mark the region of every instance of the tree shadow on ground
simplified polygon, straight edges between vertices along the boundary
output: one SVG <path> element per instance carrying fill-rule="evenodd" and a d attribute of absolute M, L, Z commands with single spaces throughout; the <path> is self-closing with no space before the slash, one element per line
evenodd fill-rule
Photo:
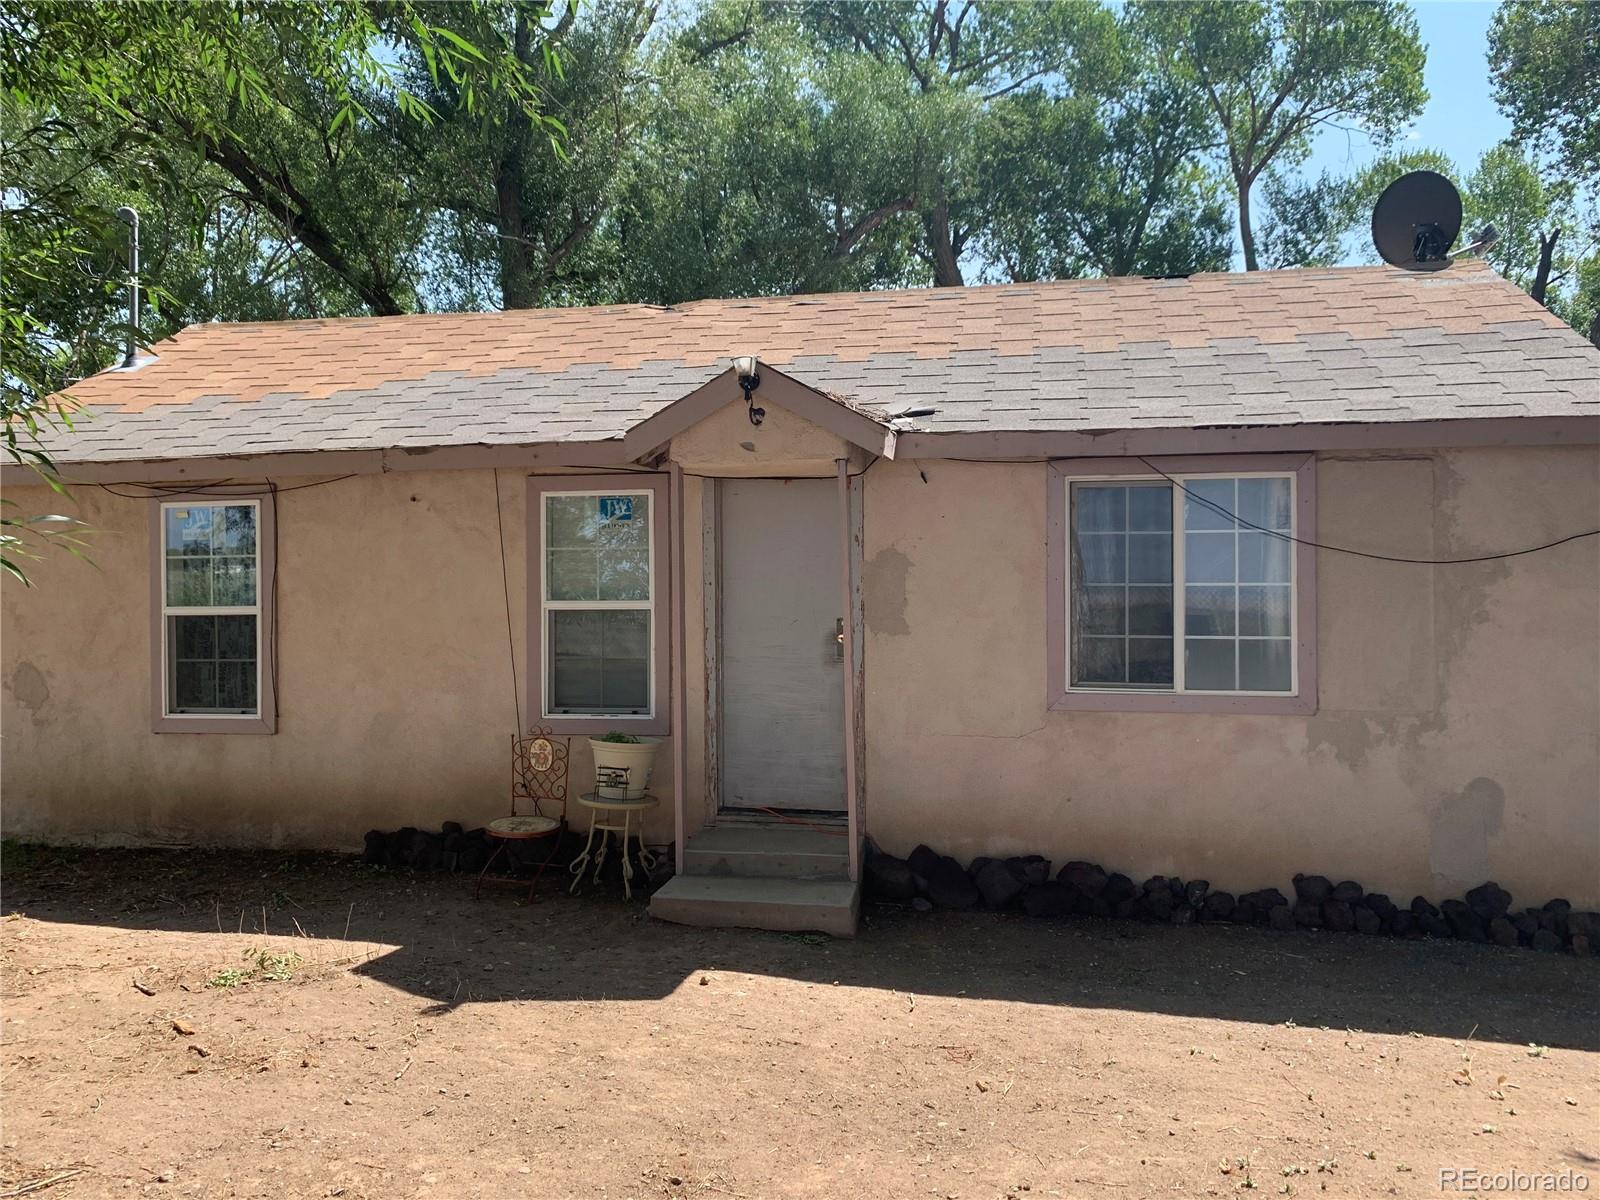
<path fill-rule="evenodd" d="M 188 933 L 285 934 L 347 945 L 354 972 L 424 1000 L 432 1013 L 470 1004 L 584 1000 L 651 1001 L 692 985 L 707 971 L 783 977 L 818 984 L 1054 1006 L 1160 1013 L 1184 1017 L 1338 1028 L 1600 1051 L 1600 961 L 1489 946 L 1215 925 L 1178 928 L 1086 918 L 1046 921 L 1006 913 L 928 914 L 868 906 L 859 938 L 684 928 L 649 919 L 645 901 L 623 902 L 618 885 L 591 885 L 577 898 L 566 895 L 564 871 L 549 876 L 531 905 L 521 889 L 488 892 L 474 901 L 471 878 L 369 869 L 346 856 L 178 851 L 12 851 L 5 868 L 6 908 L 40 920 Z"/>

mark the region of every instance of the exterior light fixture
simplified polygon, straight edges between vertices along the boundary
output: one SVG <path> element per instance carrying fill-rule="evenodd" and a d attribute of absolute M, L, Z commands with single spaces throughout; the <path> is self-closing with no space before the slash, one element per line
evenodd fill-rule
<path fill-rule="evenodd" d="M 753 355 L 733 356 L 732 363 L 747 404 L 748 417 L 753 426 L 760 426 L 765 416 L 765 409 L 753 404 L 753 394 L 760 385 L 761 380 L 757 368 L 757 358 Z"/>

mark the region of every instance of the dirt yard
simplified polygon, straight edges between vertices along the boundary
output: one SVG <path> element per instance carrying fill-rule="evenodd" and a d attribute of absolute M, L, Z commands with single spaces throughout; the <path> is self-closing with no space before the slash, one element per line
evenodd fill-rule
<path fill-rule="evenodd" d="M 475 903 L 463 878 L 392 875 L 340 859 L 154 852 L 61 855 L 27 850 L 8 858 L 0 935 L 4 1032 L 0 1196 L 411 1197 L 1128 1197 L 1190 1195 L 1438 1196 L 1440 1167 L 1582 1172 L 1600 1189 L 1600 963 L 1498 948 L 1216 927 L 1179 928 L 872 911 L 857 941 L 667 927 L 614 896 L 492 894 Z"/>

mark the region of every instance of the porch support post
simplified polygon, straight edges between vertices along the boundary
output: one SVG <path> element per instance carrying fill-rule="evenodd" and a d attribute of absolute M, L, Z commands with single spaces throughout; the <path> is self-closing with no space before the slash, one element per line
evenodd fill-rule
<path fill-rule="evenodd" d="M 669 567 L 670 589 L 670 627 L 671 721 L 673 744 L 674 834 L 675 872 L 681 876 L 685 871 L 687 762 L 685 617 L 684 606 L 684 524 L 685 520 L 683 474 L 680 463 L 672 462 L 670 466 L 669 494 L 670 498 L 670 546 Z"/>
<path fill-rule="evenodd" d="M 845 772 L 849 878 L 854 882 L 860 878 L 860 836 L 858 810 L 856 711 L 856 652 L 853 626 L 854 604 L 851 567 L 852 557 L 853 523 L 851 518 L 849 458 L 836 459 L 839 509 L 843 658 Z"/>

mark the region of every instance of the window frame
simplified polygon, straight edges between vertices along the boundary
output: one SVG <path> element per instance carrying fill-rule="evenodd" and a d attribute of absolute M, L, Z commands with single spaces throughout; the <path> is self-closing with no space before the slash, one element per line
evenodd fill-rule
<path fill-rule="evenodd" d="M 527 572 L 526 611 L 526 639 L 528 670 L 525 692 L 530 719 L 559 735 L 597 735 L 616 730 L 643 736 L 661 736 L 670 733 L 669 689 L 671 621 L 669 575 L 669 475 L 653 472 L 606 474 L 529 476 L 526 517 Z M 554 496 L 646 495 L 650 494 L 650 599 L 647 606 L 631 601 L 548 601 L 545 597 L 545 497 Z M 648 713 L 580 715 L 550 712 L 549 649 L 549 611 L 619 609 L 650 612 Z"/>
<path fill-rule="evenodd" d="M 230 495 L 202 493 L 167 494 L 151 500 L 151 682 L 152 732 L 158 734 L 274 734 L 277 720 L 276 684 L 275 561 L 276 556 L 275 505 L 259 494 Z M 256 509 L 256 604 L 252 606 L 167 606 L 166 600 L 166 512 L 168 508 L 250 506 Z M 169 616 L 208 615 L 255 615 L 257 619 L 256 655 L 257 709 L 253 714 L 213 713 L 174 713 L 169 711 L 167 651 Z"/>
<path fill-rule="evenodd" d="M 1316 538 L 1315 455 L 1296 454 L 1149 456 L 1157 471 L 1136 458 L 1091 458 L 1051 461 L 1047 470 L 1047 709 L 1054 711 L 1202 712 L 1269 715 L 1310 715 L 1317 710 L 1316 649 L 1316 550 L 1305 543 Z M 1200 692 L 1072 686 L 1070 670 L 1072 603 L 1070 563 L 1071 514 L 1070 489 L 1074 482 L 1164 482 L 1161 471 L 1185 481 L 1190 477 L 1291 476 L 1295 543 L 1291 557 L 1292 667 L 1293 691 L 1285 693 Z M 1182 598 L 1183 531 L 1173 529 L 1174 686 L 1181 675 L 1183 603 Z M 1182 508 L 1180 492 L 1174 502 L 1175 513 Z"/>

